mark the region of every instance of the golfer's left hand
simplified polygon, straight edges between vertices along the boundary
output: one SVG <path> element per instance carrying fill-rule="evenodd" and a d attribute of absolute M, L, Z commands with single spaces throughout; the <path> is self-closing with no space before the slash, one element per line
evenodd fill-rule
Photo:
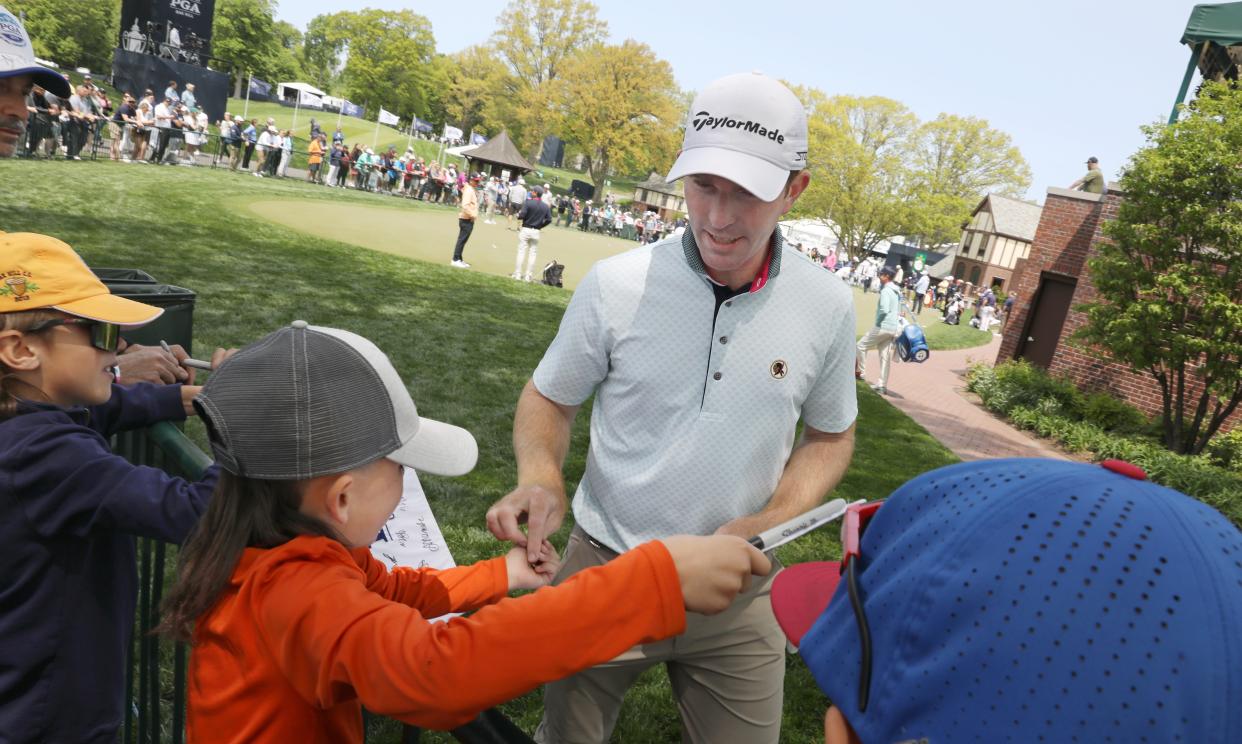
<path fill-rule="evenodd" d="M 528 561 L 527 547 L 514 547 L 505 556 L 509 580 L 509 590 L 536 589 L 550 584 L 560 566 L 559 555 L 552 544 L 544 540 L 539 552 L 539 561 L 533 564 Z"/>

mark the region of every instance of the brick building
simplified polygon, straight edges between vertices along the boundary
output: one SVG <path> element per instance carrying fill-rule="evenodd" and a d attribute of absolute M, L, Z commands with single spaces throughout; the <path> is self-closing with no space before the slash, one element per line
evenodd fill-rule
<path fill-rule="evenodd" d="M 1105 361 L 1096 354 L 1069 342 L 1070 335 L 1085 323 L 1087 317 L 1072 307 L 1095 300 L 1097 296 L 1085 263 L 1093 253 L 1092 246 L 1103 239 L 1102 225 L 1115 217 L 1123 196 L 1113 183 L 1104 195 L 1050 187 L 1027 258 L 1015 266 L 1010 289 L 1019 293 L 1010 318 L 1006 319 L 1004 335 L 996 363 L 1022 357 L 1056 375 L 1067 376 L 1085 391 L 1106 391 L 1131 403 L 1148 415 L 1159 416 L 1163 405 L 1158 383 L 1148 374 L 1138 374 L 1121 365 Z M 1225 423 L 1226 430 L 1242 423 L 1242 408 Z M 1200 388 L 1190 377 L 1188 401 L 1195 400 Z"/>

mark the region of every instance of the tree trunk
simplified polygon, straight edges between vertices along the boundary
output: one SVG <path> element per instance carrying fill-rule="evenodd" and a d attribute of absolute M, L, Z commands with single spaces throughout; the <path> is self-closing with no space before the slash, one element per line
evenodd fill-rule
<path fill-rule="evenodd" d="M 1207 428 L 1194 446 L 1192 454 L 1201 454 L 1211 439 L 1219 430 L 1221 426 L 1234 412 L 1242 401 L 1242 383 L 1236 386 L 1235 391 L 1227 403 L 1222 406 L 1219 400 Z M 1204 396 L 1208 395 L 1205 388 Z"/>
<path fill-rule="evenodd" d="M 608 172 L 608 160 L 598 155 L 594 157 L 588 157 L 588 172 L 592 180 L 595 190 L 597 200 L 603 198 L 604 194 L 604 188 Z M 599 162 L 602 158 L 603 162 Z"/>
<path fill-rule="evenodd" d="M 235 74 L 236 80 L 233 98 L 243 98 L 243 87 L 244 75 L 239 71 Z"/>

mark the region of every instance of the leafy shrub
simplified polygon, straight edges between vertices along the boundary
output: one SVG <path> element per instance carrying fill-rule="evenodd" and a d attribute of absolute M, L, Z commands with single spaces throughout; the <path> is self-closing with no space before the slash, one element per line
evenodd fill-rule
<path fill-rule="evenodd" d="M 1076 421 L 1067 417 L 1045 413 L 1036 407 L 1017 406 L 1010 411 L 1008 418 L 1015 425 L 1056 441 L 1072 452 L 1089 454 L 1093 460 L 1118 459 L 1132 463 L 1144 469 L 1151 480 L 1201 500 L 1220 511 L 1242 528 L 1242 477 L 1214 465 L 1209 456 L 1186 456 L 1171 452 L 1155 441 L 1145 440 L 1108 431 L 1088 421 Z"/>
<path fill-rule="evenodd" d="M 968 372 L 967 389 L 979 395 L 988 409 L 1007 415 L 1015 407 L 1037 408 L 1046 414 L 1069 416 L 1075 418 L 1081 417 L 1085 402 L 1084 396 L 1070 381 L 1052 377 L 1043 370 L 1024 360 L 1017 360 L 990 367 L 982 363 L 974 365 Z"/>
<path fill-rule="evenodd" d="M 1104 430 L 1128 433 L 1137 433 L 1143 431 L 1149 424 L 1148 418 L 1134 406 L 1101 392 L 1085 395 L 1082 411 L 1083 419 L 1098 426 Z"/>
<path fill-rule="evenodd" d="M 1213 462 L 1223 468 L 1229 469 L 1242 475 L 1242 428 L 1236 428 L 1228 433 L 1216 435 L 1206 448 L 1206 453 Z"/>

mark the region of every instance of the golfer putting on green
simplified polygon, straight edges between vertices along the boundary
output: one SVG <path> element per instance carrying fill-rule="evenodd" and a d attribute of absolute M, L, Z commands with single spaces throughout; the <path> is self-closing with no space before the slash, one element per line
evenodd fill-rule
<path fill-rule="evenodd" d="M 561 472 L 573 419 L 581 403 L 595 393 L 587 466 L 573 502 L 576 523 L 556 583 L 651 539 L 674 534 L 728 534 L 749 538 L 816 507 L 840 480 L 851 458 L 857 407 L 853 375 L 854 317 L 851 293 L 837 277 L 799 258 L 784 245 L 776 224 L 808 187 L 805 108 L 783 84 L 759 73 L 725 76 L 704 89 L 689 111 L 683 147 L 667 179 L 683 179 L 690 230 L 597 263 L 580 283 L 561 322 L 559 331 L 520 397 L 513 426 L 518 486 L 487 512 L 491 532 L 535 552 L 561 524 L 568 505 Z M 665 663 L 679 709 L 685 742 L 778 742 L 783 698 L 784 641 L 769 606 L 769 578 L 754 582 L 725 612 L 712 617 L 690 614 L 684 634 L 666 641 L 636 646 L 603 664 L 546 687 L 544 718 L 535 737 L 544 742 L 604 742 L 609 739 L 627 688 L 648 666 Z M 799 418 L 805 423 L 802 439 L 794 443 Z"/>

